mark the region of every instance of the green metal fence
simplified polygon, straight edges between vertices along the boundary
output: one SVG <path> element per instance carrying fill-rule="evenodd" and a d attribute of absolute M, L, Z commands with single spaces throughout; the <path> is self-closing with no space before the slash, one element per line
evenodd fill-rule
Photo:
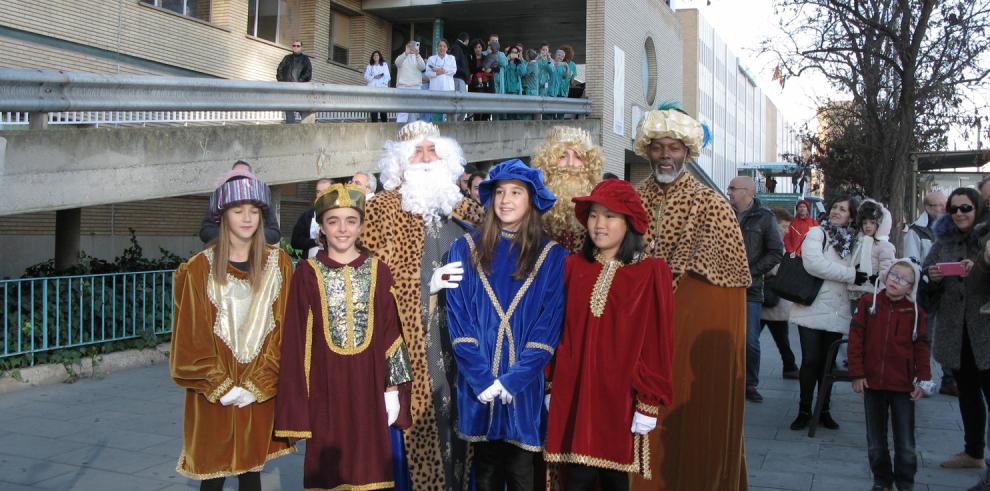
<path fill-rule="evenodd" d="M 28 356 L 30 366 L 34 365 L 37 354 L 58 350 L 118 341 L 171 332 L 173 313 L 173 270 L 0 280 L 0 297 L 3 301 L 2 326 L 0 359 L 17 356 Z"/>

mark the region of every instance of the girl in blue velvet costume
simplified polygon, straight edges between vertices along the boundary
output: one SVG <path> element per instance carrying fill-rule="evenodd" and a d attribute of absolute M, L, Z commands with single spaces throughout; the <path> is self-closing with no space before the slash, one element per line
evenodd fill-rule
<path fill-rule="evenodd" d="M 458 432 L 461 438 L 473 442 L 477 490 L 533 490 L 535 453 L 542 451 L 546 424 L 544 405 L 544 368 L 552 356 L 561 334 L 564 305 L 563 279 L 566 250 L 545 236 L 541 217 L 557 199 L 544 185 L 542 171 L 530 168 L 517 159 L 497 164 L 480 187 L 480 197 L 487 211 L 480 229 L 456 241 L 449 252 L 449 261 L 463 264 L 463 279 L 446 293 L 448 325 L 457 367 L 457 386 Z"/>

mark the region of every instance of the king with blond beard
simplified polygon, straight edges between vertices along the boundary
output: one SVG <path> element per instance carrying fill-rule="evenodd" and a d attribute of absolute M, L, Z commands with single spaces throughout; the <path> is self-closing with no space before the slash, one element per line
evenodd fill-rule
<path fill-rule="evenodd" d="M 367 203 L 365 227 L 360 243 L 390 267 L 395 281 L 393 292 L 413 372 L 410 407 L 412 424 L 404 433 L 405 460 L 409 463 L 409 478 L 405 480 L 401 462 L 396 476 L 395 489 L 460 491 L 466 476 L 467 444 L 455 434 L 453 359 L 442 300 L 428 288 L 434 271 L 442 266 L 451 244 L 479 222 L 483 211 L 477 203 L 462 196 L 456 181 L 463 174 L 464 158 L 460 146 L 453 139 L 441 137 L 437 126 L 426 122 L 413 122 L 400 129 L 399 140 L 386 142 L 379 164 L 384 191 Z"/>
<path fill-rule="evenodd" d="M 589 195 L 601 179 L 603 163 L 601 148 L 593 143 L 591 136 L 586 130 L 572 127 L 554 126 L 544 142 L 536 151 L 532 158 L 531 165 L 544 172 L 546 186 L 558 197 L 556 205 L 544 215 L 543 219 L 548 231 L 555 240 L 573 253 L 579 251 L 586 235 L 585 228 L 576 218 L 572 198 Z"/>

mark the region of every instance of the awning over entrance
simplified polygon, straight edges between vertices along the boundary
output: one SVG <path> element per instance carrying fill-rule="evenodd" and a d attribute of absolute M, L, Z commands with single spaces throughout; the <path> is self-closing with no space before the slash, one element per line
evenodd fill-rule
<path fill-rule="evenodd" d="M 965 151 L 925 152 L 914 153 L 913 156 L 917 161 L 917 171 L 925 171 L 948 169 L 977 168 L 990 162 L 990 151 L 986 150 L 969 150 Z"/>

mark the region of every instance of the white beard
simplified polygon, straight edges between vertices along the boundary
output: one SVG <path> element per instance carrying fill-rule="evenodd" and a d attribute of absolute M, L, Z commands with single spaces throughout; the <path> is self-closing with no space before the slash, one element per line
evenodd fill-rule
<path fill-rule="evenodd" d="M 448 166 L 442 161 L 438 160 L 428 164 L 419 164 L 409 165 L 403 173 L 403 184 L 400 189 L 402 209 L 410 213 L 422 216 L 426 223 L 430 224 L 450 216 L 455 208 L 463 198 L 454 176 L 451 175 Z"/>
<path fill-rule="evenodd" d="M 661 184 L 668 184 L 674 182 L 686 172 L 686 164 L 682 161 L 679 169 L 675 173 L 671 174 L 662 173 L 658 170 L 654 171 L 654 176 L 657 182 Z"/>

